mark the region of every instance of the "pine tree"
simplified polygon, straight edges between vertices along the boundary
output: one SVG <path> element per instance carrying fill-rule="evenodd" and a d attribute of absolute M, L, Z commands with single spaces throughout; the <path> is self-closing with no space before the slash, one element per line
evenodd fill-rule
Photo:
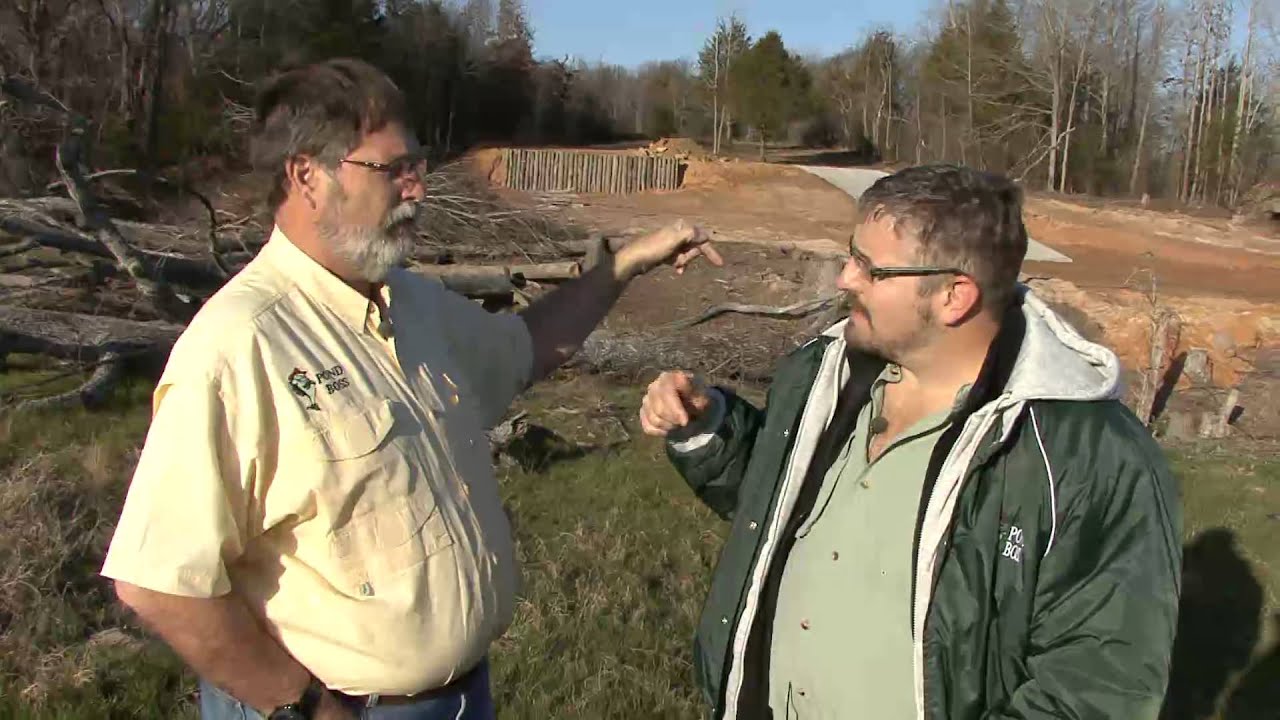
<path fill-rule="evenodd" d="M 775 31 L 770 31 L 754 44 L 735 66 L 733 75 L 734 91 L 733 99 L 742 120 L 758 131 L 761 160 L 765 158 L 765 145 L 768 138 L 776 137 L 784 132 L 789 121 L 804 112 L 811 81 L 807 69 L 800 60 L 787 50 L 780 35 Z"/>
<path fill-rule="evenodd" d="M 1029 121 L 1013 108 L 1026 108 L 1022 101 L 1026 89 L 1022 44 L 1012 12 L 1005 0 L 972 0 L 952 6 L 950 19 L 929 48 L 922 73 L 924 83 L 930 90 L 924 100 L 935 112 L 938 125 L 947 124 L 957 130 L 939 151 L 943 159 L 955 158 L 948 146 L 955 145 L 960 161 L 980 166 L 1006 167 L 1013 161 L 1006 153 L 1008 135 Z"/>

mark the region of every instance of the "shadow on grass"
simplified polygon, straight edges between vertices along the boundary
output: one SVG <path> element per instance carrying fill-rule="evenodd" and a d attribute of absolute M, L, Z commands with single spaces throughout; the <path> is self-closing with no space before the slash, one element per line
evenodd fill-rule
<path fill-rule="evenodd" d="M 1266 718 L 1275 718 L 1280 711 L 1280 643 L 1271 652 L 1254 663 L 1251 669 L 1240 678 L 1226 705 L 1223 720 L 1252 720 Z M 1272 637 L 1280 637 L 1280 613 L 1276 613 L 1270 618 L 1274 629 Z"/>
<path fill-rule="evenodd" d="M 1182 596 L 1168 692 L 1160 720 L 1203 720 L 1220 717 L 1224 720 L 1274 720 L 1280 701 L 1280 649 L 1249 665 L 1260 636 L 1260 616 L 1263 604 L 1263 590 L 1247 560 L 1241 555 L 1234 532 L 1225 528 L 1214 528 L 1203 532 L 1184 548 Z M 1219 699 L 1230 686 L 1229 696 L 1222 704 L 1227 713 L 1219 716 Z"/>
<path fill-rule="evenodd" d="M 502 452 L 519 466 L 524 472 L 545 473 L 553 464 L 583 458 L 596 453 L 607 453 L 627 444 L 625 441 L 613 442 L 599 445 L 577 443 L 544 426 L 529 424 L 521 434 L 507 443 Z"/>

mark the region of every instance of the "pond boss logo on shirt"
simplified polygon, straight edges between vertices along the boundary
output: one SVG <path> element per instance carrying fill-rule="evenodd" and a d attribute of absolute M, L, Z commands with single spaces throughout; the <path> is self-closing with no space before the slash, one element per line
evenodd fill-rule
<path fill-rule="evenodd" d="M 320 407 L 317 402 L 318 389 L 322 386 L 329 396 L 350 387 L 350 381 L 344 368 L 340 365 L 335 365 L 330 368 L 314 373 L 316 377 L 314 381 L 307 371 L 296 367 L 288 377 L 287 381 L 292 391 L 307 403 L 305 407 L 309 410 L 319 411 Z"/>

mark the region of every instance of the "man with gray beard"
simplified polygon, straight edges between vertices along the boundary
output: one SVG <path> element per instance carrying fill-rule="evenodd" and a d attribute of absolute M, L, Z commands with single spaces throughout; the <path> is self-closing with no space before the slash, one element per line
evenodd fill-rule
<path fill-rule="evenodd" d="M 403 95 L 384 74 L 360 61 L 334 60 L 285 72 L 270 81 L 259 96 L 253 154 L 258 169 L 271 173 L 275 228 L 262 252 L 208 301 L 176 344 L 153 397 L 153 420 L 103 569 L 122 600 L 200 676 L 202 718 L 492 719 L 487 650 L 512 622 L 519 577 L 511 533 L 492 469 L 485 429 L 499 421 L 516 395 L 574 354 L 633 277 L 666 262 L 681 270 L 699 255 L 722 262 L 698 229 L 680 223 L 636 240 L 519 314 L 492 314 L 441 285 L 398 267 L 412 248 L 415 207 L 425 199 L 423 155 L 406 126 Z"/>

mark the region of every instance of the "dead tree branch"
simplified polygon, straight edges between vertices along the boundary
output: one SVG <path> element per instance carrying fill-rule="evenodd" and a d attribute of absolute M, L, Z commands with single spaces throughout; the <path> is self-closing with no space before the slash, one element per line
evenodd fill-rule
<path fill-rule="evenodd" d="M 49 213 L 76 212 L 74 202 L 63 198 L 35 198 L 23 200 L 0 198 L 0 228 L 14 234 L 25 236 L 29 242 L 66 252 L 78 253 L 115 261 L 117 257 L 94 237 L 79 229 L 60 222 Z M 140 249 L 124 238 L 146 275 L 164 278 L 167 283 L 194 291 L 198 294 L 208 294 L 223 284 L 240 258 L 234 253 L 214 252 L 215 262 L 169 253 Z M 167 236 L 174 230 L 164 226 L 141 223 L 119 223 L 120 229 L 135 239 L 145 236 Z M 11 254 L 7 248 L 0 248 L 0 256 Z M 218 265 L 219 261 L 227 266 L 225 270 Z"/>
<path fill-rule="evenodd" d="M 215 208 L 210 200 L 187 183 L 168 179 L 162 176 L 130 168 L 122 168 L 95 172 L 83 177 L 86 183 L 105 177 L 127 176 L 138 177 L 147 182 L 156 182 L 173 188 L 197 199 L 205 209 L 209 218 L 208 248 L 213 261 L 213 265 L 223 281 L 228 278 L 235 272 L 226 262 L 219 250 L 217 233 L 219 225 Z M 48 189 L 51 191 L 60 187 L 68 187 L 65 179 L 49 184 Z"/>
<path fill-rule="evenodd" d="M 156 266 L 147 266 L 140 254 L 123 236 L 108 214 L 103 210 L 90 191 L 80 165 L 83 160 L 90 122 L 86 117 L 74 112 L 48 94 L 23 81 L 10 77 L 0 79 L 0 90 L 20 100 L 58 110 L 68 120 L 66 134 L 55 155 L 55 162 L 64 184 L 77 209 L 77 225 L 87 230 L 95 240 L 108 250 L 119 267 L 129 274 L 138 288 L 161 316 L 185 321 L 195 314 L 195 306 L 178 298 Z"/>
<path fill-rule="evenodd" d="M 727 303 L 711 307 L 696 318 L 675 323 L 671 326 L 678 328 L 683 328 L 695 326 L 723 314 L 734 313 L 759 316 L 800 318 L 821 310 L 839 299 L 838 294 L 813 300 L 805 301 L 783 307 L 733 303 Z"/>

